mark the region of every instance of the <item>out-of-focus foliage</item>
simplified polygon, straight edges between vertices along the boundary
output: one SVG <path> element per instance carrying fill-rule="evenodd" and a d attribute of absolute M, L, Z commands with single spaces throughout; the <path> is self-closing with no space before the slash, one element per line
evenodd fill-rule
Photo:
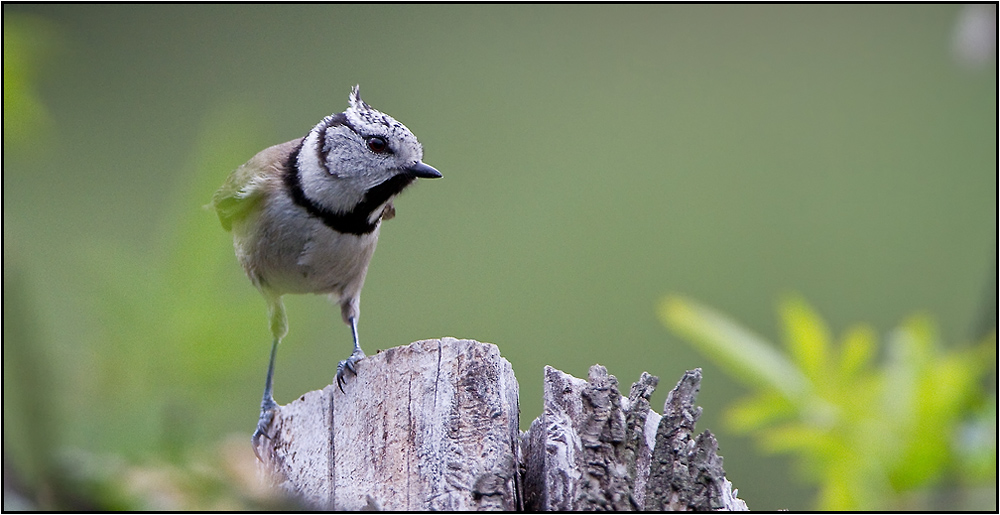
<path fill-rule="evenodd" d="M 216 445 L 205 448 L 190 448 L 172 461 L 153 458 L 140 463 L 114 454 L 96 454 L 83 449 L 62 449 L 53 454 L 46 474 L 28 484 L 5 484 L 4 510 L 107 511 L 241 511 L 254 510 L 277 511 L 300 510 L 299 506 L 260 476 L 254 455 L 246 452 L 247 438 L 241 434 L 232 434 L 220 440 Z"/>
<path fill-rule="evenodd" d="M 5 248 L 4 289 L 4 467 L 13 477 L 5 486 L 5 509 L 87 510 L 130 509 L 248 509 L 276 502 L 253 477 L 238 476 L 256 470 L 246 437 L 238 445 L 229 439 L 212 460 L 192 459 L 191 435 L 205 429 L 194 420 L 208 420 L 218 414 L 201 410 L 197 397 L 206 390 L 215 390 L 245 364 L 232 355 L 263 328 L 263 306 L 252 320 L 248 311 L 232 305 L 247 300 L 226 289 L 227 277 L 221 270 L 232 268 L 231 256 L 217 250 L 226 240 L 212 213 L 202 209 L 223 172 L 260 147 L 261 122 L 248 115 L 248 108 L 234 104 L 205 113 L 190 164 L 165 182 L 170 200 L 158 226 L 150 228 L 157 245 L 139 249 L 97 238 L 66 242 L 65 253 L 74 257 L 77 282 L 65 285 L 67 290 L 81 289 L 100 321 L 101 335 L 87 346 L 86 358 L 70 367 L 75 376 L 57 377 L 52 366 L 52 349 L 47 346 L 25 272 L 32 265 L 22 261 L 23 245 Z M 40 17 L 13 15 L 4 17 L 4 149 L 27 153 L 40 148 L 52 129 L 51 116 L 35 90 L 38 71 L 59 47 L 55 26 Z M 74 440 L 89 440 L 101 448 L 117 440 L 124 455 L 65 446 L 67 428 L 72 428 Z M 124 460 L 130 449 L 155 448 L 160 451 L 143 465 Z M 219 309 L 232 313 L 225 323 L 219 323 Z M 66 409 L 67 398 L 77 409 Z"/>
<path fill-rule="evenodd" d="M 76 431 L 91 432 L 96 441 L 120 436 L 123 447 L 148 445 L 159 449 L 159 453 L 137 461 L 118 454 L 63 447 L 57 426 L 66 413 L 54 413 L 55 395 L 43 345 L 38 341 L 32 310 L 20 276 L 5 270 L 4 315 L 5 371 L 4 401 L 12 416 L 5 419 L 5 450 L 10 442 L 18 478 L 17 491 L 5 492 L 5 509 L 84 510 L 232 510 L 290 508 L 259 479 L 247 435 L 233 436 L 208 451 L 191 448 L 192 434 L 202 430 L 197 422 L 218 414 L 198 410 L 197 394 L 222 387 L 218 383 L 235 374 L 230 368 L 245 365 L 232 355 L 264 327 L 262 309 L 253 318 L 245 308 L 228 306 L 240 299 L 224 287 L 220 268 L 233 265 L 217 249 L 221 228 L 198 219 L 215 217 L 212 213 L 197 208 L 218 177 L 217 171 L 250 152 L 258 143 L 251 141 L 258 123 L 247 117 L 245 109 L 235 106 L 207 114 L 190 169 L 190 180 L 184 181 L 161 225 L 161 245 L 138 253 L 102 242 L 78 250 L 82 274 L 102 278 L 92 283 L 99 290 L 86 292 L 105 329 L 94 351 L 115 358 L 100 360 L 98 369 L 85 369 L 90 381 L 78 381 L 76 395 L 89 399 L 116 399 L 103 405 L 99 417 L 109 424 L 72 423 Z M 233 314 L 221 324 L 216 313 L 221 309 Z"/>
<path fill-rule="evenodd" d="M 5 13 L 3 24 L 3 114 L 4 150 L 25 150 L 31 142 L 38 141 L 41 136 L 51 125 L 51 116 L 38 94 L 36 85 L 41 66 L 58 46 L 58 37 L 54 25 L 43 18 L 27 15 L 16 14 L 9 16 Z"/>
<path fill-rule="evenodd" d="M 223 391 L 227 381 L 248 365 L 240 356 L 247 345 L 261 340 L 260 332 L 265 326 L 262 305 L 258 311 L 245 309 L 246 304 L 258 301 L 249 287 L 243 296 L 233 292 L 230 272 L 241 273 L 229 255 L 218 248 L 229 248 L 228 236 L 219 226 L 213 212 L 202 208 L 219 180 L 220 171 L 254 153 L 259 144 L 261 122 L 250 117 L 247 108 L 232 104 L 206 114 L 190 164 L 180 171 L 159 225 L 150 229 L 156 236 L 154 246 L 138 249 L 105 241 L 96 241 L 81 250 L 81 266 L 86 273 L 102 280 L 85 282 L 86 295 L 94 300 L 93 311 L 102 319 L 102 332 L 95 346 L 101 354 L 115 358 L 102 360 L 92 394 L 98 397 L 116 397 L 122 400 L 113 407 L 122 420 L 134 425 L 117 427 L 135 445 L 161 444 L 173 453 L 203 425 L 194 421 L 217 415 L 197 401 L 207 391 Z M 137 406 L 143 406 L 148 415 L 137 417 Z"/>
<path fill-rule="evenodd" d="M 778 309 L 784 334 L 784 352 L 727 317 L 690 299 L 674 296 L 664 300 L 659 311 L 661 321 L 754 390 L 753 395 L 735 402 L 726 415 L 732 429 L 752 434 L 765 452 L 793 454 L 805 477 L 819 485 L 818 510 L 871 510 L 899 508 L 905 493 L 939 484 L 946 476 L 958 478 L 964 486 L 988 484 L 996 479 L 996 397 L 983 391 L 984 378 L 996 369 L 996 333 L 972 346 L 945 348 L 929 315 L 913 315 L 880 342 L 875 329 L 865 324 L 852 325 L 838 340 L 819 314 L 800 297 L 790 296 L 781 302 Z"/>

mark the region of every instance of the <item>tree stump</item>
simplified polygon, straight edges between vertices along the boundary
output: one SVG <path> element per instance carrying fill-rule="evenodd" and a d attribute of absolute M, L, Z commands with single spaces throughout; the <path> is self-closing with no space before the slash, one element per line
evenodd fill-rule
<path fill-rule="evenodd" d="M 518 386 L 511 367 L 493 344 L 447 338 L 415 342 L 365 358 L 342 392 L 334 385 L 306 394 L 276 412 L 266 438 L 260 440 L 261 470 L 304 507 L 316 509 L 447 510 L 747 510 L 725 477 L 715 438 L 708 431 L 696 436 L 692 432 L 702 409 L 693 405 L 701 379 L 700 369 L 687 372 L 668 397 L 662 417 L 650 409 L 648 401 L 659 379 L 644 372 L 627 397 L 620 395 L 616 378 L 600 365 L 592 366 L 587 381 L 545 366 L 544 410 L 525 433 L 518 433 Z"/>
<path fill-rule="evenodd" d="M 515 479 L 519 436 L 518 388 L 510 363 L 503 359 L 495 345 L 451 338 L 415 342 L 370 356 L 358 363 L 357 374 L 344 385 L 344 394 L 334 385 L 308 393 L 288 405 L 279 407 L 270 427 L 269 438 L 262 438 L 259 450 L 264 470 L 285 490 L 310 509 L 453 510 L 516 509 L 519 503 Z"/>
<path fill-rule="evenodd" d="M 636 400 L 620 396 L 617 380 L 602 365 L 591 366 L 588 382 L 576 378 L 550 367 L 545 366 L 543 414 L 535 419 L 522 439 L 526 464 L 525 480 L 525 508 L 531 511 L 592 511 L 596 510 L 633 511 L 641 508 L 652 441 L 646 430 L 646 419 L 649 412 L 648 397 L 656 383 L 656 378 L 645 373 L 640 382 L 647 386 L 633 387 Z"/>
<path fill-rule="evenodd" d="M 714 436 L 707 430 L 695 437 L 694 432 L 695 425 L 703 410 L 693 404 L 701 382 L 701 368 L 687 372 L 669 394 L 664 406 L 664 412 L 657 425 L 655 443 L 650 460 L 649 473 L 645 496 L 645 510 L 652 511 L 748 511 L 745 502 L 738 498 L 722 467 L 723 459 L 717 454 L 718 444 Z"/>

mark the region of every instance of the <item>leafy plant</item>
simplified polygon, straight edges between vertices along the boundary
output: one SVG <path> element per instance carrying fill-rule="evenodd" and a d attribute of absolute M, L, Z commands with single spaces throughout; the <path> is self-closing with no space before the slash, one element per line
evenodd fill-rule
<path fill-rule="evenodd" d="M 778 310 L 783 329 L 785 352 L 725 316 L 690 299 L 672 295 L 663 301 L 658 312 L 663 323 L 755 391 L 751 395 L 734 403 L 727 412 L 727 423 L 736 431 L 751 434 L 765 452 L 793 454 L 807 479 L 820 485 L 816 508 L 824 510 L 866 510 L 899 507 L 905 494 L 939 484 L 948 476 L 972 485 L 996 481 L 996 396 L 983 393 L 984 378 L 996 368 L 996 337 L 995 332 L 976 345 L 944 349 L 932 319 L 922 314 L 908 318 L 881 343 L 874 328 L 863 324 L 852 326 L 837 341 L 823 319 L 800 297 L 791 296 L 781 301 Z"/>

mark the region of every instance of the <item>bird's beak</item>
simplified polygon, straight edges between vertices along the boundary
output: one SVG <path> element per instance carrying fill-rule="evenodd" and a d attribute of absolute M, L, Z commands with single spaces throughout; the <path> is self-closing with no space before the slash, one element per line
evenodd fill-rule
<path fill-rule="evenodd" d="M 416 164 L 406 169 L 409 174 L 415 177 L 422 178 L 439 178 L 443 177 L 441 173 L 433 167 L 418 161 Z"/>

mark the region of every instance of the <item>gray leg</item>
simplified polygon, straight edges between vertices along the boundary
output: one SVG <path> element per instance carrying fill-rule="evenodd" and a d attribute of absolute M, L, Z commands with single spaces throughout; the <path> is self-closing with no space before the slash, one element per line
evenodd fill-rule
<path fill-rule="evenodd" d="M 345 369 L 356 375 L 355 365 L 359 360 L 363 359 L 365 355 L 360 346 L 358 337 L 357 326 L 357 317 L 350 317 L 349 320 L 352 332 L 354 347 L 352 354 L 348 359 L 339 362 L 337 369 L 336 379 L 338 386 L 343 393 L 343 386 L 346 382 L 345 376 Z"/>
<path fill-rule="evenodd" d="M 265 381 L 265 386 L 261 404 L 261 412 L 256 429 L 252 437 L 252 442 L 255 454 L 261 459 L 257 449 L 259 440 L 263 435 L 269 438 L 267 431 L 273 419 L 275 410 L 278 406 L 273 397 L 273 377 L 278 345 L 287 332 L 287 320 L 281 298 L 269 299 L 269 313 L 271 330 L 273 337 L 268 369 Z"/>

